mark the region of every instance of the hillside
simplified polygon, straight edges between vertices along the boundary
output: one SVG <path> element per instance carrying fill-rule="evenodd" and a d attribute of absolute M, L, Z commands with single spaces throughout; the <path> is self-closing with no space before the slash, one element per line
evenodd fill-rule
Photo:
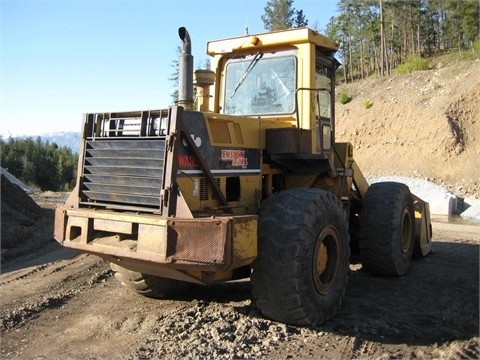
<path fill-rule="evenodd" d="M 429 180 L 445 187 L 458 196 L 480 198 L 479 180 L 480 158 L 480 60 L 452 61 L 447 64 L 437 60 L 432 65 L 430 70 L 416 72 L 406 75 L 396 75 L 389 78 L 364 80 L 336 88 L 338 94 L 345 89 L 351 98 L 350 102 L 344 105 L 336 101 L 336 141 L 348 141 L 354 144 L 355 151 L 354 157 L 367 176 L 379 176 L 394 175 L 415 177 Z M 363 104 L 366 99 L 372 100 L 373 106 L 367 109 Z"/>

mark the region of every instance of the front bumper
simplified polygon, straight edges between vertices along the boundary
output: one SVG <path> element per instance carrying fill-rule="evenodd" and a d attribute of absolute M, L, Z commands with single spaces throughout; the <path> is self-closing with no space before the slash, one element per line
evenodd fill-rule
<path fill-rule="evenodd" d="M 57 207 L 55 217 L 54 237 L 63 246 L 103 257 L 108 260 L 137 269 L 152 269 L 149 273 L 156 274 L 155 267 L 181 269 L 191 271 L 228 271 L 251 263 L 257 254 L 257 215 L 234 216 L 224 216 L 186 219 L 174 218 L 165 218 L 158 215 L 121 212 L 88 208 L 69 208 L 62 205 Z"/>

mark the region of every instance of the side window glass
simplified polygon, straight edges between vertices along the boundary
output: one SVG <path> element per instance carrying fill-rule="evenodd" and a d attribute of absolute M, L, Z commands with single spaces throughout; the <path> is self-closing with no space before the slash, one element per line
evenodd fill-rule
<path fill-rule="evenodd" d="M 333 145 L 332 122 L 332 90 L 333 67 L 329 59 L 317 52 L 315 71 L 315 87 L 318 89 L 317 94 L 315 114 L 316 120 L 317 151 L 327 151 L 331 150 Z"/>
<path fill-rule="evenodd" d="M 319 91 L 318 96 L 318 103 L 319 109 L 317 109 L 317 113 L 322 118 L 330 119 L 331 113 L 331 101 L 330 97 L 331 81 L 329 72 L 330 70 L 327 66 L 317 63 L 316 68 L 315 78 L 316 84 L 316 88 L 328 89 Z"/>

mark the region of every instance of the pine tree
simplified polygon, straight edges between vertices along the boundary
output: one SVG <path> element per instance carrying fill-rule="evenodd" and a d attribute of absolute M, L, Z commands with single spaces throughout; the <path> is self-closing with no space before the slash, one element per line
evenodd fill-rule
<path fill-rule="evenodd" d="M 480 6 L 478 0 L 338 0 L 337 6 L 338 16 L 331 18 L 327 28 L 327 35 L 340 44 L 339 53 L 342 59 L 344 74 L 344 81 L 352 81 L 356 77 L 364 78 L 374 71 L 390 75 L 393 69 L 407 60 L 410 55 L 422 56 L 454 49 L 462 50 L 473 47 L 480 37 L 479 14 Z"/>
<path fill-rule="evenodd" d="M 181 51 L 182 51 L 180 46 L 177 46 L 176 50 L 177 58 L 174 60 L 172 60 L 171 66 L 175 69 L 168 79 L 170 81 L 173 83 L 174 90 L 173 91 L 170 95 L 173 104 L 178 100 L 179 90 L 178 91 L 179 85 L 179 59 L 178 61 Z"/>
<path fill-rule="evenodd" d="M 304 27 L 308 25 L 308 21 L 305 16 L 303 12 L 303 10 L 295 10 L 295 12 L 294 27 L 297 28 Z"/>
<path fill-rule="evenodd" d="M 261 16 L 261 18 L 264 24 L 264 28 L 268 31 L 273 31 L 289 29 L 295 27 L 306 26 L 308 22 L 305 18 L 302 10 L 298 11 L 293 7 L 293 0 L 269 0 L 264 8 L 265 14 Z"/>

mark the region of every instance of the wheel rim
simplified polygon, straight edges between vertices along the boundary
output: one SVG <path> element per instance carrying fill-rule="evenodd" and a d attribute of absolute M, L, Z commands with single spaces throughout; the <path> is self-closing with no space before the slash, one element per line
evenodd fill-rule
<path fill-rule="evenodd" d="M 324 228 L 319 235 L 317 239 L 313 267 L 313 275 L 315 286 L 318 292 L 322 294 L 328 293 L 333 286 L 335 282 L 339 268 L 341 252 L 340 238 L 337 229 L 331 225 Z"/>
<path fill-rule="evenodd" d="M 410 213 L 408 209 L 404 209 L 403 216 L 402 215 L 401 234 L 401 248 L 403 253 L 407 253 L 410 247 L 410 244 L 412 240 L 412 222 L 411 218 Z"/>

